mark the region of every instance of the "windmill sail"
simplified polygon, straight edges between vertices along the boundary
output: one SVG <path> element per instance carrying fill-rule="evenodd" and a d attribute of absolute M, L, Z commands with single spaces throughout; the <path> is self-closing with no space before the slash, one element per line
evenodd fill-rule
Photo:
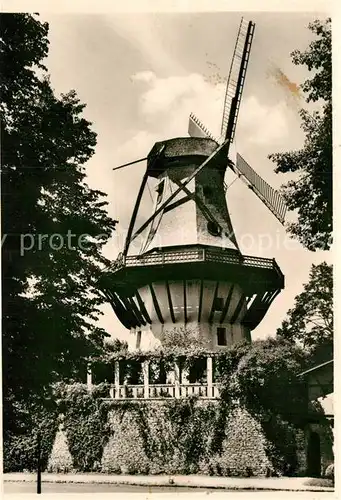
<path fill-rule="evenodd" d="M 227 82 L 222 121 L 221 132 L 221 140 L 229 139 L 231 144 L 233 141 L 243 88 L 249 59 L 255 26 L 253 22 L 248 22 L 242 18 L 239 29 L 229 74 Z"/>
<path fill-rule="evenodd" d="M 284 198 L 256 173 L 248 163 L 237 152 L 237 159 L 234 168 L 236 172 L 247 184 L 249 188 L 253 190 L 260 199 L 282 224 L 284 224 L 286 209 L 286 204 Z"/>
<path fill-rule="evenodd" d="M 193 113 L 191 113 L 189 118 L 188 133 L 191 137 L 208 138 L 217 141 L 217 140 L 200 121 Z"/>

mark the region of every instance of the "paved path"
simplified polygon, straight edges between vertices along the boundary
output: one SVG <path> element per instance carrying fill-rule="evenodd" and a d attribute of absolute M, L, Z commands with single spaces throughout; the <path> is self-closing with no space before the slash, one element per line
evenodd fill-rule
<path fill-rule="evenodd" d="M 238 490 L 257 490 L 300 491 L 326 491 L 333 492 L 334 488 L 326 486 L 315 486 L 316 480 L 309 478 L 247 478 L 215 477 L 199 475 L 178 476 L 160 475 L 155 476 L 121 475 L 89 474 L 58 474 L 42 473 L 42 483 L 54 483 L 87 484 L 136 485 L 146 487 L 174 487 L 219 489 Z M 32 483 L 36 481 L 36 475 L 23 473 L 8 473 L 3 475 L 5 483 L 23 482 Z"/>
<path fill-rule="evenodd" d="M 57 494 L 72 493 L 90 493 L 94 494 L 107 493 L 117 493 L 121 494 L 132 493 L 159 494 L 170 493 L 174 494 L 199 492 L 197 488 L 164 486 L 149 486 L 125 484 L 95 483 L 50 483 L 46 482 L 42 484 L 42 494 L 59 493 Z M 4 494 L 6 495 L 26 493 L 27 494 L 36 494 L 37 487 L 35 482 L 6 482 L 4 484 Z M 204 488 L 200 488 L 200 493 L 205 494 L 212 493 L 212 489 Z M 214 492 L 223 493 L 227 491 L 226 489 L 215 489 Z M 322 495 L 327 495 L 323 491 Z"/>

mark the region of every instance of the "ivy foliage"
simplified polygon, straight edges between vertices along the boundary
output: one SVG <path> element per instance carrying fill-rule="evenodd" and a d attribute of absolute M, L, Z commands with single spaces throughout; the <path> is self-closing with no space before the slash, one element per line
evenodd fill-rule
<path fill-rule="evenodd" d="M 248 351 L 241 359 L 232 377 L 232 382 L 239 400 L 254 414 L 259 414 L 268 417 L 272 415 L 280 415 L 286 420 L 296 422 L 307 414 L 308 403 L 306 387 L 300 381 L 298 376 L 304 369 L 306 365 L 306 356 L 301 349 L 282 339 L 269 338 L 264 341 L 256 341 L 252 343 Z"/>
<path fill-rule="evenodd" d="M 283 475 L 290 476 L 294 475 L 298 470 L 299 463 L 298 458 L 298 447 L 297 436 L 299 436 L 299 429 L 292 423 L 285 420 L 279 415 L 274 414 L 267 419 L 262 419 L 262 428 L 267 441 L 266 452 L 275 470 L 279 470 L 282 471 Z"/>
<path fill-rule="evenodd" d="M 73 458 L 73 464 L 76 469 L 86 472 L 95 471 L 99 471 L 104 446 L 108 438 L 107 419 L 107 407 L 101 403 L 101 399 L 89 393 L 83 385 L 76 384 L 67 390 L 67 396 L 64 402 L 64 426 L 71 454 Z"/>

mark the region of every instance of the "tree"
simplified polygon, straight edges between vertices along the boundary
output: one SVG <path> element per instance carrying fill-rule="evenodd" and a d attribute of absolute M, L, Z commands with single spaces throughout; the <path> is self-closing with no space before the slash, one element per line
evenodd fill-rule
<path fill-rule="evenodd" d="M 309 282 L 304 285 L 304 290 L 295 299 L 294 307 L 288 311 L 287 317 L 277 331 L 277 335 L 299 345 L 311 356 L 317 361 L 321 362 L 331 358 L 333 353 L 333 268 L 325 262 L 320 263 L 322 264 L 312 266 L 309 278 Z"/>
<path fill-rule="evenodd" d="M 293 63 L 297 65 L 306 65 L 309 71 L 314 71 L 312 78 L 305 81 L 301 87 L 306 97 L 306 103 L 319 102 L 321 109 L 312 113 L 302 109 L 300 113 L 303 128 L 306 137 L 302 150 L 273 154 L 268 157 L 277 164 L 276 173 L 296 172 L 299 176 L 298 180 L 290 180 L 283 188 L 283 194 L 289 210 L 297 211 L 298 217 L 297 222 L 288 224 L 288 231 L 300 241 L 308 249 L 314 251 L 318 249 L 328 250 L 331 244 L 332 226 L 332 73 L 331 50 L 331 20 L 327 19 L 324 23 L 317 21 L 309 24 L 309 29 L 316 35 L 316 39 L 311 42 L 307 50 L 303 52 L 297 50 L 292 53 Z"/>
<path fill-rule="evenodd" d="M 116 224 L 107 214 L 104 193 L 90 189 L 86 182 L 85 162 L 94 154 L 96 135 L 91 129 L 91 124 L 82 115 L 85 105 L 80 103 L 74 90 L 57 98 L 52 88 L 43 61 L 48 53 L 48 25 L 39 21 L 37 16 L 25 14 L 1 14 L 0 54 L 2 65 L 0 86 L 1 94 L 2 174 L 1 178 L 2 198 L 2 300 L 4 427 L 9 428 L 15 422 L 15 408 L 18 401 L 28 401 L 30 397 L 45 399 L 52 382 L 72 376 L 79 371 L 89 355 L 102 346 L 106 332 L 95 324 L 100 314 L 99 306 L 105 301 L 96 284 L 109 261 L 102 256 L 101 249 L 111 236 Z"/>
<path fill-rule="evenodd" d="M 299 381 L 297 375 L 303 371 L 306 365 L 306 358 L 304 352 L 297 346 L 282 338 L 270 338 L 253 342 L 247 352 L 241 358 L 230 380 L 231 391 L 238 395 L 238 400 L 243 404 L 253 413 L 259 413 L 269 417 L 273 415 L 280 415 L 287 420 L 295 420 L 306 413 L 307 409 L 306 389 Z"/>

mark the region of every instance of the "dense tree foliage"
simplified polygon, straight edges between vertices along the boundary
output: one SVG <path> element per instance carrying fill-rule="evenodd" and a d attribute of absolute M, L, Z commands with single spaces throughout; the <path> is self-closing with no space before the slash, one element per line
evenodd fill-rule
<path fill-rule="evenodd" d="M 308 26 L 316 37 L 310 44 L 307 50 L 302 52 L 297 50 L 292 53 L 294 64 L 307 66 L 308 70 L 313 72 L 313 76 L 303 83 L 302 87 L 307 103 L 314 102 L 321 105 L 319 110 L 311 113 L 304 109 L 301 110 L 302 128 L 306 136 L 303 148 L 297 151 L 273 154 L 269 156 L 277 165 L 276 172 L 284 173 L 293 172 L 298 174 L 298 180 L 291 180 L 284 186 L 283 191 L 289 210 L 297 211 L 298 217 L 297 222 L 288 224 L 288 231 L 297 238 L 308 249 L 314 251 L 319 249 L 328 250 L 331 244 L 332 226 L 332 71 L 331 48 L 331 19 L 324 22 L 316 21 Z"/>
<path fill-rule="evenodd" d="M 318 265 L 313 265 L 310 274 L 308 283 L 305 284 L 303 291 L 295 299 L 294 307 L 287 312 L 287 317 L 277 331 L 277 335 L 296 343 L 302 347 L 316 362 L 322 362 L 331 358 L 333 354 L 333 268 L 325 262 Z"/>
<path fill-rule="evenodd" d="M 298 347 L 283 339 L 268 338 L 264 341 L 259 340 L 252 343 L 247 353 L 242 356 L 234 373 L 231 381 L 236 387 L 235 391 L 240 401 L 244 403 L 253 412 L 262 412 L 266 415 L 279 415 L 288 420 L 296 420 L 297 416 L 303 416 L 307 410 L 307 404 L 305 387 L 300 384 L 297 375 L 302 372 L 306 364 L 306 359 L 303 351 Z"/>
<path fill-rule="evenodd" d="M 28 400 L 31 395 L 44 397 L 44 392 L 54 380 L 71 376 L 79 370 L 87 356 L 101 345 L 106 334 L 96 323 L 103 299 L 96 285 L 103 268 L 108 262 L 101 253 L 102 246 L 108 241 L 117 222 L 107 216 L 105 194 L 89 188 L 86 182 L 85 162 L 93 155 L 97 136 L 91 129 L 91 124 L 82 115 L 85 106 L 79 102 L 74 90 L 57 97 L 53 91 L 43 62 L 48 53 L 48 24 L 40 22 L 38 17 L 25 14 L 2 14 L 0 47 L 1 65 L 1 123 L 2 145 L 1 169 L 2 211 L 2 296 L 3 368 L 5 427 L 14 422 L 13 410 L 20 399 Z"/>

